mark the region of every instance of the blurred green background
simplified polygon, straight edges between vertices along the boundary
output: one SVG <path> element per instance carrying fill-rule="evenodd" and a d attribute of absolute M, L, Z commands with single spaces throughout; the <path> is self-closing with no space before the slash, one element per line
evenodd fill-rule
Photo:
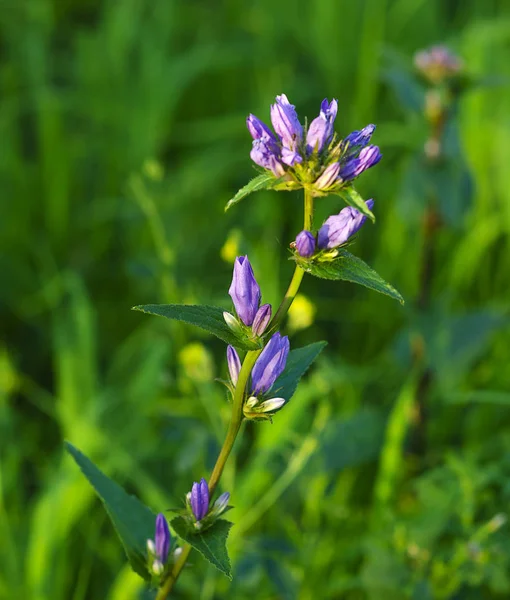
<path fill-rule="evenodd" d="M 376 200 L 377 224 L 366 224 L 353 250 L 403 293 L 406 306 L 352 284 L 306 278 L 288 326 L 293 348 L 324 338 L 330 344 L 274 424 L 248 424 L 222 480 L 222 490 L 233 490 L 233 531 L 228 545 L 236 572 L 232 584 L 196 554 L 176 587 L 175 598 L 218 599 L 501 599 L 510 597 L 510 540 L 505 518 L 510 502 L 510 388 L 509 384 L 510 218 L 510 4 L 505 0 L 294 0 L 243 2 L 228 0 L 5 0 L 0 3 L 0 598 L 39 600 L 125 600 L 146 597 L 141 580 L 132 574 L 102 506 L 63 448 L 63 439 L 71 440 L 99 466 L 156 511 L 179 505 L 193 482 L 211 470 L 229 418 L 224 388 L 213 380 L 226 374 L 223 344 L 190 327 L 129 311 L 133 305 L 159 302 L 231 305 L 227 293 L 235 253 L 249 253 L 266 302 L 278 303 L 293 271 L 286 248 L 301 228 L 301 199 L 298 193 L 258 192 L 224 215 L 224 203 L 254 174 L 244 117 L 251 111 L 267 122 L 274 95 L 286 92 L 301 116 L 315 117 L 323 97 L 340 99 L 336 129 L 342 136 L 373 121 L 384 160 L 359 180 L 359 192 Z M 421 220 L 429 183 L 419 166 L 426 137 L 420 88 L 411 86 L 413 52 L 436 42 L 446 42 L 464 59 L 468 73 L 483 81 L 459 102 L 451 161 L 454 166 L 435 186 L 446 218 L 435 236 L 430 299 L 420 312 L 416 308 L 424 246 Z M 318 201 L 317 221 L 341 209 L 340 198 Z"/>

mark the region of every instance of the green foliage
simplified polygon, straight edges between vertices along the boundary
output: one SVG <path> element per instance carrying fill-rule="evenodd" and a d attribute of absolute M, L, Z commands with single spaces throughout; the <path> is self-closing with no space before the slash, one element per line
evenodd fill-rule
<path fill-rule="evenodd" d="M 344 200 L 348 205 L 352 206 L 369 218 L 375 223 L 375 216 L 368 207 L 365 201 L 355 189 L 351 186 L 346 188 L 339 194 Z"/>
<path fill-rule="evenodd" d="M 302 228 L 302 195 L 263 190 L 225 214 L 225 202 L 254 175 L 245 116 L 251 112 L 267 122 L 275 94 L 286 93 L 302 118 L 314 119 L 324 96 L 340 100 L 336 129 L 341 136 L 374 122 L 373 143 L 379 145 L 384 159 L 355 182 L 361 197 L 376 199 L 377 224 L 363 227 L 350 251 L 391 281 L 406 299 L 405 308 L 363 288 L 305 276 L 300 292 L 310 305 L 307 326 L 293 329 L 293 348 L 327 338 L 328 345 L 273 423 L 247 423 L 222 476 L 221 489 L 233 492 L 229 544 L 233 582 L 197 556 L 180 577 L 176 597 L 226 600 L 252 598 L 371 600 L 424 599 L 506 600 L 510 596 L 509 526 L 496 518 L 510 507 L 509 325 L 510 137 L 508 110 L 510 105 L 509 2 L 418 0 L 224 3 L 134 0 L 115 2 L 28 0 L 6 3 L 0 22 L 0 190 L 0 598 L 43 600 L 137 600 L 148 597 L 144 580 L 132 571 L 93 488 L 61 450 L 67 438 L 154 511 L 180 505 L 192 482 L 208 474 L 229 422 L 230 404 L 214 377 L 225 378 L 225 343 L 182 322 L 142 317 L 128 309 L 135 304 L 227 305 L 233 256 L 249 254 L 267 303 L 278 304 L 292 275 L 285 248 Z M 463 57 L 470 80 L 504 83 L 471 89 L 458 104 L 443 173 L 431 173 L 422 154 L 428 131 L 421 117 L 424 87 L 413 78 L 412 54 L 433 41 L 448 43 Z M 438 209 L 440 224 L 435 234 L 428 306 L 418 306 L 424 247 L 422 215 L 431 200 Z M 429 376 L 423 420 L 414 399 L 411 412 L 400 411 L 394 438 L 386 430 L 414 366 Z M 325 197 L 315 202 L 315 226 L 344 207 L 341 198 Z M 190 369 L 186 359 L 190 344 L 208 358 L 209 369 Z M 375 504 L 375 488 L 383 473 L 389 489 L 384 503 Z M 380 468 L 389 447 L 394 458 Z"/>
<path fill-rule="evenodd" d="M 235 335 L 225 322 L 223 315 L 223 309 L 217 307 L 209 306 L 169 305 L 144 305 L 135 307 L 132 309 L 149 314 L 157 315 L 191 324 L 211 333 L 228 344 L 244 350 L 250 350 L 259 349 L 259 345 L 257 342 Z"/>
<path fill-rule="evenodd" d="M 145 579 L 150 581 L 150 575 L 147 569 L 146 542 L 154 537 L 155 521 L 155 515 L 135 497 L 126 493 L 122 488 L 104 474 L 84 455 L 70 443 L 66 443 L 66 449 L 79 466 L 83 474 L 94 488 L 105 508 L 123 545 L 133 570 Z"/>
<path fill-rule="evenodd" d="M 230 579 L 232 579 L 231 570 L 231 566 L 226 547 L 227 539 L 232 523 L 222 519 L 218 519 L 211 527 L 202 532 L 198 532 L 192 529 L 183 517 L 176 517 L 170 522 L 177 535 L 198 551 L 213 565 Z"/>
<path fill-rule="evenodd" d="M 305 347 L 296 349 L 290 351 L 284 371 L 276 381 L 272 391 L 274 395 L 290 400 L 296 389 L 301 378 L 325 347 L 328 342 L 315 342 Z"/>
<path fill-rule="evenodd" d="M 272 188 L 278 179 L 270 173 L 262 173 L 251 180 L 248 184 L 241 188 L 225 206 L 225 211 L 228 211 L 233 206 L 252 193 L 263 190 Z"/>
<path fill-rule="evenodd" d="M 331 280 L 343 280 L 359 284 L 378 292 L 389 296 L 404 304 L 404 300 L 399 292 L 392 286 L 381 278 L 378 274 L 359 258 L 353 255 L 344 249 L 338 250 L 338 257 L 330 261 L 322 260 L 311 260 L 299 259 L 299 262 L 307 272 L 316 277 Z"/>

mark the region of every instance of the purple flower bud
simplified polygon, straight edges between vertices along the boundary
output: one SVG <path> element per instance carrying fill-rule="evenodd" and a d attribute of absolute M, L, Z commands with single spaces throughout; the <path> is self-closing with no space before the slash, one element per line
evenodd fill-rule
<path fill-rule="evenodd" d="M 213 509 L 214 513 L 217 515 L 221 514 L 227 508 L 229 500 L 230 500 L 230 493 L 228 492 L 224 492 L 224 493 L 220 495 L 216 501 L 214 502 Z"/>
<path fill-rule="evenodd" d="M 381 160 L 382 156 L 378 147 L 371 145 L 363 148 L 360 152 L 358 157 L 350 159 L 341 169 L 339 175 L 343 181 L 349 181 L 360 175 L 362 172 L 378 163 Z"/>
<path fill-rule="evenodd" d="M 227 350 L 227 362 L 231 380 L 235 387 L 236 383 L 237 384 L 239 373 L 241 369 L 241 364 L 239 356 L 237 352 L 233 346 L 228 345 Z"/>
<path fill-rule="evenodd" d="M 159 513 L 156 518 L 155 539 L 155 548 L 156 554 L 160 561 L 164 564 L 167 560 L 170 546 L 171 536 L 167 520 L 163 514 Z"/>
<path fill-rule="evenodd" d="M 267 327 L 271 318 L 272 309 L 270 304 L 264 304 L 258 310 L 253 321 L 252 328 L 253 335 L 260 336 L 263 334 Z"/>
<path fill-rule="evenodd" d="M 202 520 L 207 514 L 209 506 L 209 492 L 208 485 L 205 479 L 203 477 L 199 483 L 195 482 L 192 487 L 190 499 L 190 503 L 192 511 L 197 521 Z"/>
<path fill-rule="evenodd" d="M 358 146 L 366 146 L 369 142 L 376 127 L 375 125 L 370 124 L 358 131 L 354 131 L 350 134 L 344 139 L 344 143 L 348 143 L 349 147 Z"/>
<path fill-rule="evenodd" d="M 276 143 L 276 139 L 273 133 L 265 123 L 264 123 L 254 115 L 250 114 L 247 119 L 247 126 L 250 133 L 254 140 L 262 138 L 266 138 Z"/>
<path fill-rule="evenodd" d="M 322 102 L 319 116 L 313 120 L 308 129 L 306 141 L 307 143 L 307 151 L 310 155 L 314 150 L 321 152 L 325 145 L 329 143 L 333 135 L 334 121 L 336 117 L 338 107 L 337 100 L 333 99 L 331 105 L 326 98 Z"/>
<path fill-rule="evenodd" d="M 333 185 L 337 180 L 340 169 L 340 163 L 336 162 L 329 165 L 319 177 L 316 181 L 314 185 L 316 189 L 322 190 L 326 189 Z"/>
<path fill-rule="evenodd" d="M 289 149 L 283 146 L 282 151 L 282 162 L 290 166 L 301 163 L 303 159 L 299 153 L 294 150 Z"/>
<path fill-rule="evenodd" d="M 303 130 L 298 118 L 295 108 L 289 101 L 286 95 L 284 94 L 276 97 L 276 103 L 271 106 L 271 120 L 274 128 L 281 140 L 283 145 L 289 149 L 295 150 L 300 143 L 303 135 Z"/>
<path fill-rule="evenodd" d="M 260 288 L 256 282 L 252 268 L 247 256 L 242 257 L 237 257 L 234 264 L 233 278 L 229 290 L 229 294 L 233 301 L 237 314 L 245 325 L 251 326 L 259 307 L 261 296 Z"/>
<path fill-rule="evenodd" d="M 256 361 L 252 371 L 252 394 L 256 396 L 270 390 L 276 380 L 284 370 L 289 350 L 289 341 L 287 336 L 282 337 L 278 331 L 271 338 Z"/>
<path fill-rule="evenodd" d="M 341 210 L 339 214 L 328 218 L 318 232 L 318 245 L 320 249 L 332 249 L 344 243 L 361 228 L 366 218 L 359 210 L 349 206 Z M 371 199 L 366 201 L 366 205 L 371 210 L 375 202 Z"/>
<path fill-rule="evenodd" d="M 315 238 L 311 232 L 304 230 L 298 234 L 295 241 L 296 245 L 296 249 L 300 256 L 307 258 L 311 257 L 315 253 L 316 242 Z"/>
<path fill-rule="evenodd" d="M 279 159 L 279 150 L 275 143 L 265 137 L 253 140 L 252 148 L 250 155 L 251 159 L 258 165 L 264 168 L 271 170 L 278 178 L 285 174 L 285 170 Z"/>

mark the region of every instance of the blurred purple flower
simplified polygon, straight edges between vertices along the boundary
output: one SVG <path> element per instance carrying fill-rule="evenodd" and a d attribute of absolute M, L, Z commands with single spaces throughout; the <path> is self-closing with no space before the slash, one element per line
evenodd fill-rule
<path fill-rule="evenodd" d="M 359 230 L 366 220 L 366 216 L 356 209 L 350 206 L 341 210 L 339 214 L 330 216 L 319 230 L 318 235 L 318 245 L 320 249 L 332 249 L 344 243 Z M 371 211 L 375 201 L 371 199 L 366 201 L 366 204 Z"/>

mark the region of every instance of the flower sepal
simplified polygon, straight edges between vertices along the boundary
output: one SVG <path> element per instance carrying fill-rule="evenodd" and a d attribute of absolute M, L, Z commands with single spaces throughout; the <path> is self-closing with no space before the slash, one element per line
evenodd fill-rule
<path fill-rule="evenodd" d="M 229 328 L 239 341 L 243 343 L 247 343 L 253 346 L 253 343 L 260 348 L 264 346 L 263 340 L 261 337 L 254 334 L 251 326 L 247 326 L 229 312 L 224 311 L 223 316 L 226 323 Z"/>
<path fill-rule="evenodd" d="M 245 418 L 249 420 L 256 420 L 260 421 L 267 420 L 272 421 L 272 416 L 282 408 L 286 401 L 284 398 L 261 399 L 255 396 L 250 396 L 243 406 L 243 413 Z"/>

